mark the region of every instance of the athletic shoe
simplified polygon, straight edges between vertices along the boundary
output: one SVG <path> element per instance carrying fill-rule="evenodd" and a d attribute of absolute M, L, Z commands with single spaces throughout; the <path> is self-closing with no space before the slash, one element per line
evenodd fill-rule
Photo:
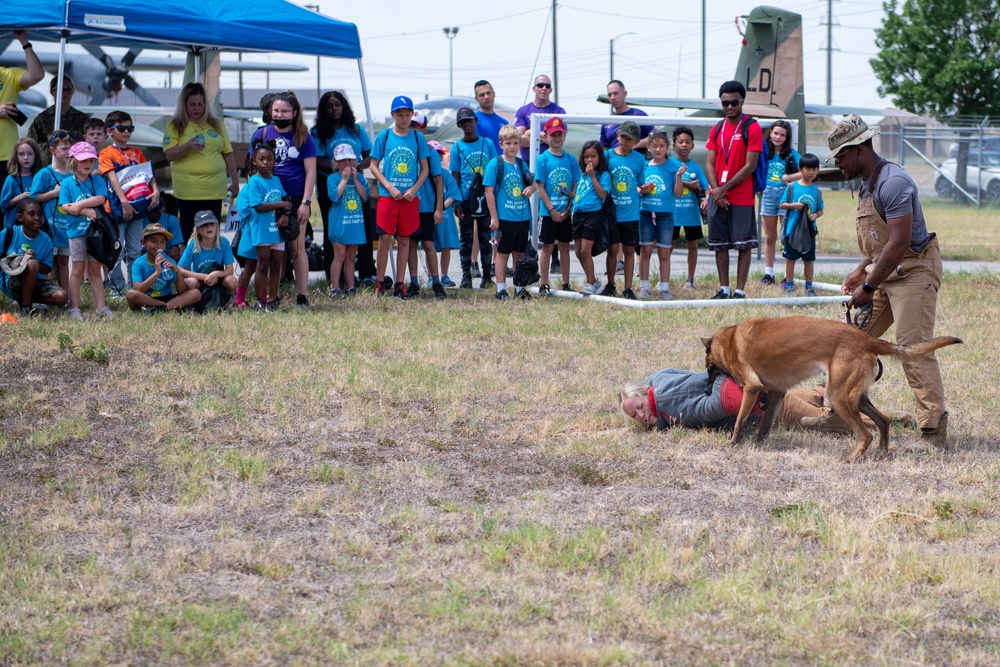
<path fill-rule="evenodd" d="M 569 283 L 564 283 L 561 288 L 562 291 L 572 292 L 574 291 Z"/>
<path fill-rule="evenodd" d="M 710 299 L 713 300 L 725 300 L 730 298 L 730 295 L 728 294 L 720 288 L 718 292 Z"/>
<path fill-rule="evenodd" d="M 460 289 L 470 289 L 473 287 L 472 282 L 472 278 L 471 274 L 464 274 L 459 285 Z"/>
<path fill-rule="evenodd" d="M 622 293 L 621 298 L 629 300 L 636 300 L 636 296 L 631 288 L 624 288 Z"/>
<path fill-rule="evenodd" d="M 142 313 L 150 314 L 154 314 L 164 312 L 168 309 L 164 306 L 160 305 L 161 306 L 144 306 L 140 309 Z"/>
<path fill-rule="evenodd" d="M 407 293 L 410 298 L 414 298 L 418 297 L 420 292 L 420 288 L 419 284 L 411 283 L 406 290 Z"/>
<path fill-rule="evenodd" d="M 296 305 L 306 308 L 310 306 L 307 296 L 303 294 L 299 294 L 296 298 Z"/>
<path fill-rule="evenodd" d="M 412 297 L 410 295 L 402 283 L 398 283 L 394 286 L 393 293 L 393 297 L 403 301 L 408 300 Z"/>
<path fill-rule="evenodd" d="M 457 285 L 449 276 L 445 275 L 441 278 L 441 284 L 446 288 L 457 288 Z"/>
<path fill-rule="evenodd" d="M 268 310 L 266 302 L 258 300 L 253 307 L 255 311 L 267 314 Z"/>
<path fill-rule="evenodd" d="M 551 296 L 551 290 L 549 284 L 543 284 L 539 286 L 538 295 L 541 297 L 546 297 Z"/>
<path fill-rule="evenodd" d="M 437 299 L 445 299 L 446 297 L 445 287 L 440 283 L 433 283 L 432 288 L 434 294 Z"/>
<path fill-rule="evenodd" d="M 504 301 L 509 299 L 509 295 L 506 290 L 502 290 L 497 292 L 495 298 L 499 301 Z"/>
<path fill-rule="evenodd" d="M 597 280 L 594 284 L 586 284 L 580 291 L 581 294 L 589 296 L 590 295 L 595 295 L 599 293 L 601 289 L 601 281 Z"/>
<path fill-rule="evenodd" d="M 771 286 L 775 285 L 775 281 L 772 275 L 765 274 L 760 280 L 759 283 L 762 285 L 766 285 Z"/>
<path fill-rule="evenodd" d="M 685 290 L 695 291 L 694 281 L 690 279 L 690 281 L 685 282 L 684 287 Z"/>
<path fill-rule="evenodd" d="M 345 297 L 353 297 L 357 295 L 358 291 L 356 287 L 350 287 L 345 293 Z"/>
<path fill-rule="evenodd" d="M 269 312 L 273 312 L 277 311 L 280 307 L 281 303 L 281 298 L 275 300 L 267 302 L 266 307 Z"/>
<path fill-rule="evenodd" d="M 478 262 L 473 262 L 471 268 L 471 276 L 474 278 L 481 278 L 482 276 L 480 268 Z"/>
<path fill-rule="evenodd" d="M 527 289 L 523 289 L 519 292 L 515 292 L 515 299 L 525 300 L 526 301 L 531 299 L 531 295 Z"/>
<path fill-rule="evenodd" d="M 368 276 L 360 281 L 360 285 L 364 287 L 370 287 L 374 288 L 377 282 L 375 276 Z"/>
<path fill-rule="evenodd" d="M 115 316 L 113 312 L 106 306 L 103 307 L 96 310 L 96 314 L 101 316 L 108 320 L 112 320 Z"/>
<path fill-rule="evenodd" d="M 790 295 L 795 293 L 795 286 L 794 282 L 784 282 L 783 280 L 781 287 L 786 294 Z"/>
<path fill-rule="evenodd" d="M 19 310 L 18 317 L 23 319 L 24 318 L 29 318 L 36 317 L 40 315 L 40 311 L 30 306 L 21 306 Z"/>
<path fill-rule="evenodd" d="M 730 299 L 745 299 L 745 294 L 737 292 L 733 292 L 730 297 Z"/>
<path fill-rule="evenodd" d="M 673 295 L 667 290 L 663 290 L 665 291 L 660 291 L 659 296 L 659 301 L 669 301 L 674 299 Z"/>
<path fill-rule="evenodd" d="M 339 299 L 345 298 L 345 293 L 338 287 L 333 287 L 328 291 L 330 298 L 341 298 Z"/>
<path fill-rule="evenodd" d="M 638 295 L 638 299 L 643 300 L 649 299 L 651 297 L 651 293 L 648 287 L 641 287 Z"/>
<path fill-rule="evenodd" d="M 604 296 L 610 296 L 612 297 L 617 296 L 616 291 L 616 285 L 613 283 L 609 283 L 600 291 L 599 295 Z"/>
<path fill-rule="evenodd" d="M 805 296 L 810 297 L 817 297 L 818 295 L 814 289 L 810 288 L 805 290 Z"/>
<path fill-rule="evenodd" d="M 383 283 L 376 281 L 375 288 L 375 294 L 376 298 L 386 295 L 384 294 L 389 290 L 386 290 Z"/>

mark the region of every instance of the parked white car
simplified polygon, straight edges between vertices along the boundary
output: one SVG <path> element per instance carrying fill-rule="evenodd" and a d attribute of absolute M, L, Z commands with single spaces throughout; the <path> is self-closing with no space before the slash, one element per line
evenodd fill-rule
<path fill-rule="evenodd" d="M 967 191 L 973 191 L 978 180 L 980 191 L 984 200 L 1000 200 L 1000 153 L 982 153 L 980 163 L 980 154 L 970 152 L 967 165 Z M 938 173 L 935 183 L 935 190 L 938 196 L 945 198 L 952 198 L 954 186 L 947 178 Z M 955 180 L 957 166 L 955 158 L 949 158 L 937 166 L 953 180 Z"/>

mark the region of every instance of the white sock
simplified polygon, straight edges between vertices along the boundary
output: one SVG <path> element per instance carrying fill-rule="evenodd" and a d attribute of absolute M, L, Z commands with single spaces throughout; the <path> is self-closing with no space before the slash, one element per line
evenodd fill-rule
<path fill-rule="evenodd" d="M 743 291 L 743 290 L 736 289 L 734 293 L 737 294 L 746 296 L 745 295 Z"/>
<path fill-rule="evenodd" d="M 772 277 L 774 276 L 774 268 L 772 267 L 765 267 L 764 271 L 765 275 Z"/>
<path fill-rule="evenodd" d="M 648 280 L 640 280 L 640 288 L 643 289 L 648 289 L 650 284 Z"/>
<path fill-rule="evenodd" d="M 497 284 L 497 292 L 506 291 L 507 287 L 506 283 L 504 282 L 500 282 L 498 283 Z"/>
<path fill-rule="evenodd" d="M 721 289 L 727 296 L 731 294 L 731 290 L 729 286 L 721 286 Z"/>
<path fill-rule="evenodd" d="M 661 282 L 658 284 L 658 288 L 660 292 L 669 292 L 669 283 L 665 282 Z"/>

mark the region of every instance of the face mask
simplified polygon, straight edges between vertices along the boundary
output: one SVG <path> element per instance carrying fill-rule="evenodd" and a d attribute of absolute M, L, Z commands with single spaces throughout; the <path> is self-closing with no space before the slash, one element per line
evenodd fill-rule
<path fill-rule="evenodd" d="M 272 119 L 272 123 L 277 129 L 283 130 L 289 128 L 293 123 L 293 119 L 289 118 L 284 119 Z"/>

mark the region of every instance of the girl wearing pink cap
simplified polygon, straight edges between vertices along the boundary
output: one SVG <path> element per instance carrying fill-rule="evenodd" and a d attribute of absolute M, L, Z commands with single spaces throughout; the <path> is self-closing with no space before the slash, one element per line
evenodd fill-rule
<path fill-rule="evenodd" d="M 59 197 L 59 205 L 65 215 L 72 264 L 69 285 L 70 307 L 67 316 L 78 321 L 84 319 L 80 310 L 80 292 L 85 274 L 89 276 L 97 314 L 108 319 L 113 318 L 113 312 L 106 306 L 101 265 L 89 255 L 86 237 L 91 221 L 97 217 L 96 207 L 103 206 L 106 200 L 107 184 L 102 177 L 93 173 L 98 157 L 94 147 L 86 142 L 78 142 L 70 148 L 68 165 L 72 176 L 62 181 Z"/>

